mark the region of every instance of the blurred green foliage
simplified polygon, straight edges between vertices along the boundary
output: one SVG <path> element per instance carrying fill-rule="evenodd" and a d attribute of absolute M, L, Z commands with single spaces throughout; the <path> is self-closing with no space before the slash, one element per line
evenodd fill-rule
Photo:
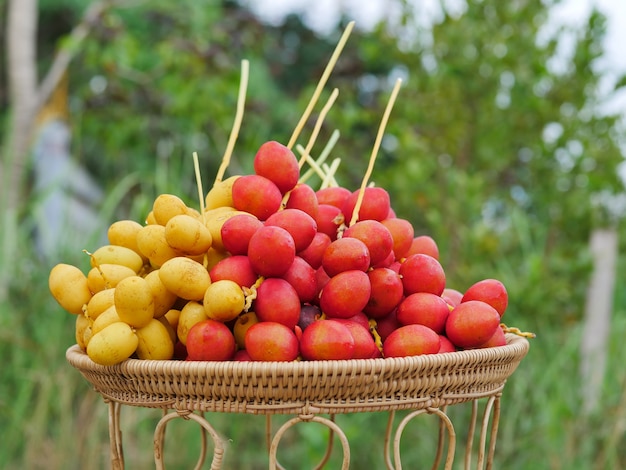
<path fill-rule="evenodd" d="M 536 36 L 547 20 L 546 2 L 527 0 L 508 2 L 469 0 L 463 14 L 444 11 L 429 32 L 406 1 L 393 2 L 404 14 L 392 22 L 382 22 L 371 31 L 355 29 L 327 85 L 316 113 L 335 86 L 341 92 L 323 127 L 312 154 L 319 153 L 335 129 L 342 134 L 330 157 L 343 159 L 336 179 L 351 190 L 360 185 L 393 82 L 401 76 L 403 84 L 378 155 L 372 180 L 389 191 L 396 214 L 411 221 L 419 234 L 429 234 L 437 241 L 450 286 L 462 290 L 486 276 L 502 279 L 511 297 L 506 323 L 539 333 L 529 355 L 507 387 L 497 457 L 498 468 L 607 468 L 626 464 L 625 446 L 612 445 L 624 435 L 602 420 L 626 414 L 616 390 L 625 378 L 616 359 L 625 353 L 618 336 L 626 332 L 623 320 L 618 317 L 613 331 L 605 410 L 588 420 L 577 414 L 577 343 L 590 265 L 586 242 L 595 223 L 592 195 L 600 191 L 623 192 L 616 170 L 623 158 L 616 144 L 617 116 L 597 114 L 599 75 L 592 68 L 600 53 L 606 20 L 596 11 L 577 33 L 572 60 L 556 63 L 557 40 L 539 43 Z M 266 139 L 287 142 L 311 95 L 347 19 L 343 19 L 329 36 L 311 31 L 297 14 L 277 26 L 265 24 L 236 2 L 148 0 L 110 8 L 92 30 L 69 68 L 70 108 L 74 158 L 91 170 L 110 197 L 103 213 L 103 227 L 120 218 L 144 219 L 158 193 L 175 193 L 196 207 L 198 198 L 191 154 L 198 151 L 205 190 L 212 184 L 226 146 L 234 118 L 242 60 L 250 60 L 250 77 L 243 123 L 228 174 L 250 173 L 254 152 Z M 7 468 L 106 468 L 106 415 L 102 405 L 81 378 L 64 363 L 63 350 L 73 342 L 73 322 L 46 294 L 46 277 L 30 245 L 26 226 L 21 241 L 24 255 L 0 318 L 0 352 L 6 360 L 0 384 L 1 466 Z M 75 0 L 41 1 L 41 70 L 50 63 L 54 48 L 70 47 L 63 37 L 80 17 L 85 2 Z M 236 468 L 264 468 L 255 449 L 264 449 L 263 424 L 249 425 L 248 417 L 215 415 L 216 427 L 234 440 L 229 456 Z M 357 435 L 356 468 L 369 466 L 377 454 L 365 429 L 384 429 L 385 417 L 361 415 L 339 418 Z M 150 444 L 150 417 L 131 409 L 126 424 L 137 432 L 126 432 L 129 461 L 150 466 L 139 451 Z M 290 440 L 285 460 L 295 465 L 305 456 L 316 462 L 326 443 L 317 431 L 306 428 Z M 429 443 L 408 450 L 406 465 L 417 462 Z M 616 317 L 624 316 L 626 301 L 621 290 L 616 298 Z M 305 144 L 317 116 L 314 112 L 298 142 Z M 196 456 L 191 452 L 178 460 L 171 465 L 191 465 Z M 33 448 L 45 451 L 48 459 L 33 456 Z M 298 436 L 305 436 L 307 445 L 298 444 Z"/>

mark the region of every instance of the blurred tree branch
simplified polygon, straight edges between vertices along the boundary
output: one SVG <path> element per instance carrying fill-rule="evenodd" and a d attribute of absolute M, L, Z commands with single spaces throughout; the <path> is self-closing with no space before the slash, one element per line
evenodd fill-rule
<path fill-rule="evenodd" d="M 36 109 L 41 109 L 48 100 L 53 92 L 60 82 L 70 63 L 75 55 L 79 50 L 79 46 L 88 35 L 91 29 L 100 19 L 104 12 L 118 2 L 115 0 L 101 0 L 93 3 L 87 8 L 79 24 L 77 24 L 68 36 L 70 46 L 60 49 L 39 88 L 37 95 Z"/>
<path fill-rule="evenodd" d="M 13 114 L 9 126 L 8 149 L 9 157 L 3 162 L 9 162 L 9 168 L 1 168 L 3 175 L 6 170 L 9 176 L 6 181 L 12 186 L 21 184 L 25 165 L 25 155 L 28 150 L 31 135 L 34 130 L 34 123 L 38 112 L 46 103 L 60 82 L 70 63 L 77 52 L 81 43 L 88 35 L 93 25 L 98 22 L 103 13 L 117 2 L 113 0 L 102 0 L 94 2 L 87 8 L 81 20 L 74 28 L 68 36 L 70 46 L 59 50 L 41 84 L 37 86 L 37 55 L 36 46 L 37 24 L 37 0 L 8 0 L 7 35 L 8 63 L 7 69 L 10 101 Z M 21 191 L 21 188 L 12 188 L 8 193 L 7 205 L 15 209 Z"/>
<path fill-rule="evenodd" d="M 20 156 L 25 154 L 28 146 L 32 124 L 32 117 L 35 113 L 37 81 L 36 46 L 37 24 L 37 0 L 9 0 L 7 15 L 6 39 L 7 43 L 7 77 L 10 103 L 12 111 L 9 124 L 7 152 L 0 168 L 2 175 L 5 180 L 6 196 L 5 208 L 9 211 L 15 211 L 19 198 L 19 193 L 16 183 L 21 175 L 24 165 Z"/>
<path fill-rule="evenodd" d="M 0 179 L 3 183 L 2 200 L 4 215 L 3 266 L 11 267 L 17 228 L 17 215 L 23 191 L 23 184 L 28 155 L 38 113 L 48 100 L 62 79 L 71 61 L 78 51 L 81 43 L 88 35 L 92 27 L 101 17 L 106 10 L 115 4 L 117 0 L 103 0 L 92 2 L 85 11 L 81 20 L 73 29 L 69 35 L 70 47 L 64 47 L 59 50 L 42 82 L 38 85 L 37 68 L 37 50 L 36 45 L 38 21 L 38 0 L 8 0 L 6 22 L 7 70 L 8 95 L 10 112 L 6 137 L 6 142 L 3 147 L 3 157 L 0 161 Z M 0 298 L 4 297 L 6 282 L 0 282 Z M 0 275 L 0 280 L 5 281 L 7 273 L 3 271 Z"/>

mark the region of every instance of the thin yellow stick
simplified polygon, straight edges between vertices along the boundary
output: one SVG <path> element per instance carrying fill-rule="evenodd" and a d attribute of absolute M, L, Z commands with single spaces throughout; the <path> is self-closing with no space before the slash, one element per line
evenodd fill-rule
<path fill-rule="evenodd" d="M 313 166 L 315 165 L 319 168 L 325 161 L 334 147 L 338 139 L 340 134 L 338 130 L 334 130 L 328 142 L 320 154 L 317 160 L 313 160 L 313 158 L 309 155 L 303 155 L 311 167 L 299 178 L 299 183 L 303 183 L 307 181 L 316 171 Z M 301 145 L 297 145 L 296 149 L 302 154 L 304 150 Z M 316 172 L 320 175 L 320 180 L 324 178 L 320 168 L 320 172 Z"/>
<path fill-rule="evenodd" d="M 322 90 L 328 79 L 341 53 L 354 26 L 355 21 L 351 21 L 346 27 L 319 81 L 311 99 L 308 104 L 289 141 L 287 147 L 291 149 L 294 145 L 306 121 L 310 115 L 320 95 Z"/>
<path fill-rule="evenodd" d="M 244 59 L 241 63 L 241 77 L 235 118 L 233 126 L 221 164 L 215 179 L 215 183 L 221 182 L 229 164 L 234 147 L 240 128 L 243 116 L 249 72 L 249 61 Z"/>
<path fill-rule="evenodd" d="M 349 226 L 354 225 L 358 220 L 358 216 L 364 195 L 364 191 L 368 183 L 368 181 L 373 171 L 374 163 L 384 135 L 384 131 L 388 121 L 391 110 L 392 109 L 399 91 L 402 81 L 401 79 L 397 79 L 391 94 L 381 121 L 372 151 L 366 173 L 362 181 L 355 207 L 352 216 Z"/>
<path fill-rule="evenodd" d="M 296 150 L 301 154 L 301 158 L 307 161 L 310 167 L 309 172 L 317 174 L 322 181 L 326 176 L 323 170 L 319 164 L 307 153 L 306 149 L 300 145 L 296 145 Z M 303 183 L 304 182 L 303 178 L 300 178 L 299 183 Z"/>
<path fill-rule="evenodd" d="M 306 149 L 304 156 L 300 159 L 299 164 L 300 170 L 303 166 L 307 156 L 309 156 L 312 148 L 319 133 L 324 120 L 327 114 L 332 107 L 339 93 L 339 91 L 336 87 L 331 94 L 327 102 L 320 112 L 312 133 L 305 149 Z"/>
<path fill-rule="evenodd" d="M 324 164 L 323 167 L 325 173 L 325 177 L 320 189 L 333 186 L 338 186 L 334 176 L 341 162 L 341 158 L 336 158 L 331 164 L 330 166 Z"/>
<path fill-rule="evenodd" d="M 193 157 L 195 174 L 199 200 L 200 204 L 200 212 L 202 216 L 204 222 L 205 212 L 205 205 L 204 194 L 202 184 L 198 157 L 197 152 L 193 152 Z"/>

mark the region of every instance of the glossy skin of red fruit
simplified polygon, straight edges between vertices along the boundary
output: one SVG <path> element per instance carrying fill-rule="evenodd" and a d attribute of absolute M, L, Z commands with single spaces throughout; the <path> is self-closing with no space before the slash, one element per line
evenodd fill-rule
<path fill-rule="evenodd" d="M 332 241 L 325 249 L 322 259 L 322 265 L 327 274 L 331 277 L 344 271 L 355 270 L 366 272 L 370 265 L 370 255 L 367 246 L 360 240 L 356 238 L 345 237 Z"/>
<path fill-rule="evenodd" d="M 371 268 L 389 268 L 396 263 L 395 259 L 395 255 L 393 251 L 394 250 L 391 250 L 386 258 L 379 262 L 371 265 Z"/>
<path fill-rule="evenodd" d="M 487 303 L 496 309 L 501 317 L 503 316 L 508 304 L 508 294 L 504 285 L 501 281 L 494 279 L 485 279 L 475 283 L 466 290 L 462 297 L 461 302 L 472 300 L 479 300 Z"/>
<path fill-rule="evenodd" d="M 440 348 L 438 352 L 441 353 L 451 352 L 455 352 L 458 350 L 457 349 L 451 341 L 444 335 L 440 335 Z"/>
<path fill-rule="evenodd" d="M 353 337 L 355 344 L 352 359 L 371 359 L 381 357 L 381 352 L 376 345 L 373 337 L 368 328 L 365 327 L 361 324 L 349 319 L 334 319 L 326 321 L 337 321 L 348 327 Z"/>
<path fill-rule="evenodd" d="M 283 324 L 292 330 L 298 322 L 300 317 L 301 303 L 296 290 L 286 280 L 279 278 L 266 278 L 257 289 L 257 295 L 253 305 L 254 310 L 260 322 L 275 322 Z"/>
<path fill-rule="evenodd" d="M 413 254 L 421 253 L 429 255 L 438 260 L 439 258 L 439 251 L 438 246 L 434 239 L 427 235 L 421 235 L 414 238 L 412 242 L 411 246 L 405 256 L 407 257 Z"/>
<path fill-rule="evenodd" d="M 442 294 L 442 298 L 452 307 L 456 307 L 461 301 L 464 294 L 455 289 L 449 288 L 445 288 Z"/>
<path fill-rule="evenodd" d="M 318 214 L 319 203 L 315 192 L 308 184 L 299 183 L 289 192 L 289 196 L 285 207 L 288 209 L 299 209 L 310 215 L 315 220 Z"/>
<path fill-rule="evenodd" d="M 299 356 L 299 342 L 293 330 L 280 323 L 272 322 L 259 322 L 250 327 L 245 334 L 245 349 L 250 357 L 254 361 L 293 361 Z"/>
<path fill-rule="evenodd" d="M 297 253 L 304 260 L 315 269 L 317 269 L 322 265 L 323 255 L 326 249 L 331 242 L 330 237 L 326 234 L 318 231 L 307 248 Z"/>
<path fill-rule="evenodd" d="M 219 261 L 215 265 L 209 272 L 212 283 L 214 282 L 225 279 L 235 281 L 240 287 L 251 287 L 256 281 L 258 277 L 253 268 L 247 256 L 241 255 L 236 255 L 225 258 Z"/>
<path fill-rule="evenodd" d="M 293 152 L 287 146 L 275 141 L 268 141 L 261 145 L 256 154 L 253 161 L 254 169 L 255 173 L 272 181 L 279 189 L 282 194 L 284 194 L 295 187 L 299 178 L 299 163 Z"/>
<path fill-rule="evenodd" d="M 242 362 L 252 361 L 252 359 L 248 353 L 245 349 L 241 349 L 236 351 L 232 359 L 233 361 Z"/>
<path fill-rule="evenodd" d="M 348 327 L 336 321 L 324 320 L 318 320 L 307 327 L 302 333 L 300 341 L 300 350 L 302 357 L 306 360 L 342 360 L 351 359 L 353 356 L 355 345 L 354 339 Z"/>
<path fill-rule="evenodd" d="M 497 311 L 486 302 L 472 300 L 461 303 L 451 311 L 446 322 L 445 334 L 456 347 L 466 349 L 476 348 L 479 347 L 491 338 L 500 324 L 500 317 Z"/>
<path fill-rule="evenodd" d="M 388 217 L 390 210 L 390 198 L 388 192 L 384 189 L 380 187 L 365 187 L 364 193 L 357 220 L 372 220 L 381 221 Z M 353 192 L 345 201 L 342 208 L 342 211 L 346 218 L 346 225 L 351 222 L 353 213 L 359 196 L 360 189 Z"/>
<path fill-rule="evenodd" d="M 295 258 L 295 243 L 291 234 L 283 228 L 275 226 L 264 226 L 255 232 L 251 238 L 248 247 L 248 255 L 251 264 L 256 273 L 262 276 L 269 277 L 279 277 L 286 273 Z"/>
<path fill-rule="evenodd" d="M 296 252 L 302 251 L 307 248 L 314 238 L 317 231 L 317 225 L 314 219 L 307 213 L 298 209 L 284 209 L 269 216 L 265 222 L 265 226 L 278 226 L 285 229 L 291 234 L 295 244 Z"/>
<path fill-rule="evenodd" d="M 320 307 L 328 318 L 348 318 L 355 315 L 363 310 L 369 299 L 371 292 L 371 286 L 367 274 L 361 271 L 354 270 L 342 272 L 330 278 L 322 290 L 319 300 Z"/>
<path fill-rule="evenodd" d="M 402 326 L 391 333 L 383 343 L 383 356 L 387 358 L 392 357 L 404 357 L 438 353 L 440 348 L 440 340 L 439 335 L 429 328 L 422 325 L 413 324 L 411 325 Z"/>
<path fill-rule="evenodd" d="M 434 294 L 423 292 L 412 294 L 403 299 L 398 308 L 396 314 L 398 320 L 402 325 L 415 324 L 420 324 L 428 327 L 439 334 L 443 334 L 445 330 L 446 321 L 450 312 L 449 306 L 443 298 Z"/>
<path fill-rule="evenodd" d="M 346 200 L 352 193 L 349 189 L 337 186 L 338 187 L 328 187 L 321 189 L 316 192 L 317 199 L 319 204 L 325 204 L 332 205 L 336 207 L 341 209 Z"/>
<path fill-rule="evenodd" d="M 393 240 L 393 250 L 395 259 L 402 259 L 406 256 L 412 244 L 414 237 L 414 228 L 408 220 L 395 217 L 385 219 L 381 222 L 391 233 Z"/>
<path fill-rule="evenodd" d="M 233 206 L 238 210 L 248 212 L 263 221 L 278 210 L 282 202 L 282 194 L 276 185 L 268 179 L 260 175 L 252 174 L 240 176 L 233 184 L 232 191 Z"/>
<path fill-rule="evenodd" d="M 505 334 L 503 328 L 497 328 L 491 338 L 477 348 L 485 348 L 503 346 L 507 345 Z"/>
<path fill-rule="evenodd" d="M 235 352 L 236 346 L 234 336 L 229 328 L 224 323 L 211 319 L 198 322 L 190 328 L 186 340 L 187 360 L 198 361 L 226 361 L 231 359 Z"/>
<path fill-rule="evenodd" d="M 428 292 L 440 296 L 445 288 L 446 278 L 443 268 L 436 258 L 423 254 L 415 254 L 410 256 L 400 265 L 399 274 L 402 276 L 405 296 L 419 292 Z"/>
<path fill-rule="evenodd" d="M 319 306 L 319 299 L 321 292 L 326 285 L 330 280 L 330 278 L 323 268 L 324 267 L 319 267 L 316 271 L 316 276 L 317 292 L 314 299 L 312 303 L 313 303 Z"/>
<path fill-rule="evenodd" d="M 347 320 L 355 322 L 364 326 L 369 332 L 370 328 L 369 319 L 367 315 L 362 312 L 360 312 L 355 315 L 346 319 Z"/>
<path fill-rule="evenodd" d="M 313 301 L 317 292 L 317 285 L 316 270 L 311 267 L 307 262 L 298 256 L 296 256 L 292 264 L 285 274 L 281 278 L 285 280 L 295 289 L 302 303 L 309 303 Z"/>
<path fill-rule="evenodd" d="M 371 293 L 367 304 L 362 311 L 372 318 L 378 319 L 387 315 L 397 307 L 403 298 L 403 286 L 401 278 L 396 272 L 388 268 L 376 268 L 367 272 L 371 286 Z"/>
<path fill-rule="evenodd" d="M 391 234 L 387 228 L 380 222 L 375 220 L 363 220 L 354 224 L 344 231 L 343 236 L 345 238 L 353 237 L 362 241 L 368 248 L 370 255 L 370 265 L 375 266 L 384 261 L 393 251 L 393 239 Z"/>
<path fill-rule="evenodd" d="M 341 211 L 341 209 L 335 206 L 327 204 L 320 204 L 318 208 L 318 215 L 316 220 L 318 231 L 327 234 L 331 240 L 331 241 L 337 239 L 337 232 L 339 228 L 344 221 L 344 217 Z"/>
<path fill-rule="evenodd" d="M 227 251 L 232 255 L 246 255 L 250 238 L 257 230 L 263 226 L 263 223 L 255 217 L 250 215 L 240 214 L 232 217 L 224 222 L 221 229 L 222 244 Z"/>

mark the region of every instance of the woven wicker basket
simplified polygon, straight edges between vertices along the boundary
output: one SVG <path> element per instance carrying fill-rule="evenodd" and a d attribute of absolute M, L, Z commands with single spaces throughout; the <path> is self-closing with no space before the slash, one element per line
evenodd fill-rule
<path fill-rule="evenodd" d="M 211 470 L 222 469 L 225 446 L 219 434 L 203 416 L 204 412 L 228 412 L 266 415 L 269 430 L 271 416 L 275 414 L 297 415 L 280 427 L 272 437 L 268 431 L 269 469 L 281 469 L 277 455 L 282 436 L 287 429 L 302 421 L 314 421 L 324 425 L 339 438 L 343 451 L 342 470 L 348 470 L 350 465 L 350 450 L 347 436 L 332 418 L 335 414 L 359 412 L 389 411 L 389 424 L 386 431 L 384 453 L 387 469 L 401 470 L 400 442 L 405 423 L 422 413 L 436 414 L 442 420 L 434 469 L 443 457 L 445 435 L 449 443 L 445 461 L 445 470 L 451 470 L 454 462 L 456 442 L 454 426 L 445 413 L 446 407 L 458 403 L 473 402 L 472 422 L 469 431 L 471 437 L 477 420 L 477 400 L 488 398 L 483 422 L 487 423 L 493 411 L 492 424 L 482 426 L 479 441 L 477 468 L 492 468 L 499 417 L 499 400 L 506 382 L 528 352 L 529 344 L 525 338 L 512 334 L 506 334 L 507 346 L 442 354 L 397 358 L 337 361 L 270 362 L 211 362 L 128 360 L 110 367 L 95 364 L 76 344 L 67 350 L 66 358 L 93 386 L 109 405 L 109 426 L 111 467 L 115 470 L 125 469 L 119 414 L 122 405 L 164 409 L 164 415 L 155 428 L 154 455 L 157 470 L 164 470 L 163 455 L 165 427 L 171 419 L 182 416 L 195 421 L 212 437 L 214 448 Z M 394 434 L 391 425 L 396 410 L 414 410 L 401 421 Z M 472 452 L 472 438 L 468 438 L 465 457 L 465 469 L 469 468 Z M 207 449 L 203 447 L 196 469 L 204 462 Z M 315 468 L 321 468 L 330 455 L 330 445 L 322 463 Z M 325 418 L 320 414 L 331 414 L 331 419 Z M 491 433 L 490 446 L 485 445 Z"/>
<path fill-rule="evenodd" d="M 261 414 L 342 413 L 399 409 L 418 409 L 458 403 L 493 395 L 501 392 L 507 379 L 515 370 L 528 351 L 529 345 L 527 339 L 507 333 L 507 346 L 443 354 L 398 358 L 358 360 L 283 362 L 211 362 L 128 360 L 116 366 L 101 366 L 93 362 L 76 345 L 68 348 L 66 356 L 70 364 L 79 370 L 103 397 L 124 404 L 142 407 Z"/>

